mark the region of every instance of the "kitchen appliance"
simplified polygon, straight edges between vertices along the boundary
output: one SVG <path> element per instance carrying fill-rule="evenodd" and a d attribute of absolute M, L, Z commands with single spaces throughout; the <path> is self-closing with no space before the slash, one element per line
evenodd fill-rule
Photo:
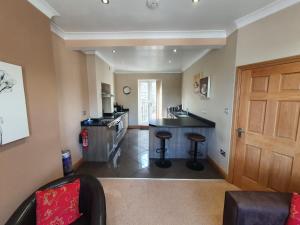
<path fill-rule="evenodd" d="M 113 100 L 114 96 L 111 92 L 111 86 L 110 84 L 102 83 L 101 84 L 102 102 L 102 109 L 104 114 L 106 114 L 113 113 L 114 109 L 113 104 Z"/>

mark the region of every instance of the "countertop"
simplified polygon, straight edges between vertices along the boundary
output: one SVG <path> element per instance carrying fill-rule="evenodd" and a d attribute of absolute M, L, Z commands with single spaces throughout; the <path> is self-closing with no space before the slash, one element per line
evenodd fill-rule
<path fill-rule="evenodd" d="M 107 126 L 107 122 L 108 120 L 113 121 L 119 118 L 123 115 L 129 112 L 127 111 L 123 111 L 125 112 L 118 112 L 113 114 L 107 115 L 102 116 L 104 117 L 98 118 L 92 118 L 82 121 L 81 122 L 81 126 Z"/>
<path fill-rule="evenodd" d="M 149 126 L 156 127 L 161 127 L 178 128 L 189 127 L 208 128 L 214 128 L 215 126 L 215 122 L 213 122 L 204 118 L 197 116 L 193 114 L 189 113 L 188 116 L 189 117 L 184 117 L 182 118 L 178 117 L 175 119 L 168 118 L 158 119 L 150 121 Z M 176 117 L 176 113 L 172 113 L 175 115 Z"/>

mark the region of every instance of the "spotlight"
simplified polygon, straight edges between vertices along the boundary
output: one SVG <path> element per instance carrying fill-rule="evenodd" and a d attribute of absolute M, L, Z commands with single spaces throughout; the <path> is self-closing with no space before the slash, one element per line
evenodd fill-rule
<path fill-rule="evenodd" d="M 109 0 L 101 0 L 103 4 L 109 4 Z"/>

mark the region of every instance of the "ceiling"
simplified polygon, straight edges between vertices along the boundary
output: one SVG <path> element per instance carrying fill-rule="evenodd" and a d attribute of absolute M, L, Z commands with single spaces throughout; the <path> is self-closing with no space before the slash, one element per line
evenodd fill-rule
<path fill-rule="evenodd" d="M 54 19 L 55 23 L 65 31 L 80 32 L 94 32 L 133 31 L 168 31 L 201 30 L 225 30 L 232 25 L 235 20 L 267 5 L 275 1 L 273 0 L 200 0 L 198 4 L 193 4 L 191 0 L 160 0 L 160 7 L 155 10 L 151 10 L 146 7 L 146 0 L 110 0 L 110 4 L 106 5 L 101 3 L 101 0 L 46 0 L 60 15 Z"/>
<path fill-rule="evenodd" d="M 181 73 L 187 68 L 197 59 L 207 52 L 206 48 L 199 46 L 138 46 L 136 47 L 113 47 L 97 48 L 96 51 L 98 56 L 105 60 L 111 65 L 113 65 L 115 72 L 124 72 L 128 71 L 137 72 L 166 72 Z"/>
<path fill-rule="evenodd" d="M 232 32 L 241 18 L 246 18 L 254 12 L 260 12 L 262 8 L 278 3 L 283 4 L 289 2 L 298 1 L 296 0 L 206 0 L 200 0 L 198 4 L 193 4 L 191 0 L 160 0 L 160 5 L 158 9 L 152 10 L 146 7 L 146 0 L 110 0 L 110 4 L 106 5 L 101 3 L 101 0 L 45 0 L 59 15 L 52 18 L 53 22 L 60 32 L 71 35 L 94 35 L 92 34 L 110 35 L 116 37 L 123 35 L 138 33 L 156 35 L 159 37 L 159 32 L 180 33 L 181 35 L 190 34 L 194 32 L 214 33 L 223 32 L 225 36 Z M 144 46 L 136 47 L 115 47 L 89 48 L 111 65 L 115 71 L 154 72 L 179 72 L 183 71 L 194 62 L 215 46 L 152 46 Z M 177 53 L 172 52 L 175 47 L 177 49 Z M 111 53 L 114 48 L 117 53 Z"/>

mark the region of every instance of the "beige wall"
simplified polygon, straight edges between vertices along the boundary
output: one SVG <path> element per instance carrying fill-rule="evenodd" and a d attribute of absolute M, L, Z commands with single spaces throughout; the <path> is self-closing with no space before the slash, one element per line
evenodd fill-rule
<path fill-rule="evenodd" d="M 22 66 L 30 130 L 30 137 L 4 146 L 0 147 L 0 224 L 3 224 L 20 203 L 34 191 L 39 186 L 49 181 L 62 175 L 58 118 L 56 80 L 53 61 L 50 26 L 48 19 L 26 1 L 22 0 L 5 0 L 1 2 L 0 13 L 1 17 L 0 22 L 1 33 L 0 38 L 0 60 L 6 62 L 16 64 Z"/>
<path fill-rule="evenodd" d="M 222 49 L 213 51 L 197 62 L 184 73 L 183 80 L 183 106 L 189 108 L 191 112 L 216 122 L 217 126 L 210 139 L 209 144 L 209 156 L 226 172 L 228 168 L 230 149 L 230 139 L 232 110 L 235 70 L 236 66 L 249 64 L 296 55 L 300 55 L 300 28 L 299 24 L 300 18 L 300 3 L 294 6 L 281 11 L 242 28 L 229 37 L 227 46 Z M 210 100 L 199 100 L 195 102 L 196 97 L 192 90 L 192 75 L 203 71 L 205 75 L 211 75 L 212 79 L 211 86 L 212 96 Z M 227 153 L 227 157 L 223 158 L 219 153 L 221 146 Z M 224 107 L 231 109 L 229 115 L 224 114 Z"/>
<path fill-rule="evenodd" d="M 236 46 L 237 32 L 234 32 L 228 39 L 227 45 L 222 49 L 211 51 L 204 57 L 193 65 L 183 74 L 182 93 L 182 102 L 184 108 L 189 108 L 189 111 L 202 117 L 216 122 L 216 128 L 211 130 L 211 133 L 208 139 L 209 156 L 225 171 L 227 171 L 228 161 L 230 149 L 230 137 L 232 118 L 231 113 L 233 105 L 233 101 L 235 73 Z M 193 90 L 193 76 L 202 72 L 206 76 L 210 76 L 211 80 L 211 95 L 210 99 L 206 100 L 200 98 L 199 94 L 195 94 Z M 221 148 L 227 152 L 227 157 L 223 157 L 219 152 Z M 224 113 L 225 108 L 230 110 L 229 114 Z"/>
<path fill-rule="evenodd" d="M 111 66 L 109 65 L 97 56 L 93 54 L 91 55 L 87 55 L 87 74 L 88 78 L 89 96 L 89 103 L 90 117 L 99 118 L 97 117 L 102 117 L 103 113 L 102 114 L 102 109 L 101 82 L 106 83 L 111 85 L 111 89 L 113 94 L 114 92 L 114 74 L 113 74 Z M 114 100 L 113 98 L 111 101 L 111 106 L 113 109 L 113 104 Z"/>
<path fill-rule="evenodd" d="M 81 148 L 78 142 L 78 135 L 81 129 L 80 122 L 88 117 L 89 103 L 88 90 L 87 75 L 86 56 L 80 52 L 70 50 L 66 48 L 64 40 L 52 33 L 53 51 L 56 75 L 57 77 L 58 101 L 59 109 L 59 119 L 61 143 L 61 149 L 70 149 L 72 153 L 72 158 L 73 164 L 77 163 L 82 157 Z"/>
<path fill-rule="evenodd" d="M 119 104 L 124 105 L 124 108 L 129 108 L 130 112 L 129 113 L 129 125 L 138 125 L 138 79 L 152 79 L 161 80 L 162 86 L 162 116 L 166 118 L 166 110 L 168 106 L 175 106 L 181 104 L 181 92 L 182 74 L 133 74 L 127 73 L 129 74 L 119 73 L 121 74 L 115 73 L 115 80 L 116 100 Z M 123 95 L 123 87 L 128 86 L 132 88 L 131 95 Z"/>
<path fill-rule="evenodd" d="M 237 61 L 236 63 L 238 66 L 275 59 L 291 56 L 298 55 L 300 54 L 300 28 L 299 24 L 300 18 L 300 3 L 291 7 L 249 25 L 239 30 L 237 48 Z"/>

